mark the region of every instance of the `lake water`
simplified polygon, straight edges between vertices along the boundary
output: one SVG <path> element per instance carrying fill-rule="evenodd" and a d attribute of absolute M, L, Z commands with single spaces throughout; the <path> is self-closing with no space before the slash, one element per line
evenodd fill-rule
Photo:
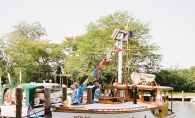
<path fill-rule="evenodd" d="M 176 118 L 195 118 L 195 102 L 185 102 L 187 101 L 183 102 L 179 101 L 174 101 L 173 104 L 173 110 L 176 114 Z"/>

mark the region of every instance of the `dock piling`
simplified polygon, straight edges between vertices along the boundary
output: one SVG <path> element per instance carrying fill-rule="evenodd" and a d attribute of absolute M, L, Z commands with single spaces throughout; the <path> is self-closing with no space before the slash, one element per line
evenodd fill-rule
<path fill-rule="evenodd" d="M 50 99 L 50 94 L 51 92 L 50 87 L 45 87 L 45 107 L 44 105 L 45 111 L 44 112 L 45 118 L 49 118 L 53 115 L 52 114 L 50 110 L 51 106 Z"/>
<path fill-rule="evenodd" d="M 22 94 L 23 90 L 22 86 L 17 86 L 16 89 L 16 118 L 22 118 L 22 101 L 23 95 Z"/>
<path fill-rule="evenodd" d="M 67 89 L 66 85 L 62 85 L 62 102 L 64 102 L 67 98 Z"/>

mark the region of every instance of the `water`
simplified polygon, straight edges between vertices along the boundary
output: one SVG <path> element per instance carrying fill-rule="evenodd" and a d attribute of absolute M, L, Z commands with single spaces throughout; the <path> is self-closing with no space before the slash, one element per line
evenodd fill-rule
<path fill-rule="evenodd" d="M 173 110 L 176 114 L 176 118 L 195 118 L 195 102 L 185 102 L 187 101 L 183 102 L 179 101 L 174 101 L 173 104 Z"/>

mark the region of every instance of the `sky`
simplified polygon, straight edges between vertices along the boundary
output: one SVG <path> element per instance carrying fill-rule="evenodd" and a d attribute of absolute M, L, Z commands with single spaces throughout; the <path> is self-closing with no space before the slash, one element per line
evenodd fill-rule
<path fill-rule="evenodd" d="M 195 65 L 195 53 L 192 52 L 195 50 L 195 0 L 128 0 L 0 0 L 0 37 L 7 33 L 13 32 L 13 26 L 17 25 L 22 21 L 27 21 L 27 23 L 32 23 L 39 22 L 46 30 L 47 34 L 48 35 L 42 38 L 50 40 L 53 42 L 61 42 L 65 37 L 70 36 L 77 36 L 86 33 L 86 27 L 90 22 L 94 22 L 103 16 L 108 16 L 106 15 L 112 14 L 117 11 L 128 11 L 134 18 L 146 23 L 150 22 L 148 26 L 152 29 L 150 33 L 153 37 L 151 41 L 155 43 L 161 47 L 159 53 L 163 55 L 163 59 L 161 63 L 165 68 L 169 68 L 174 67 L 177 65 L 182 69 L 189 68 Z"/>

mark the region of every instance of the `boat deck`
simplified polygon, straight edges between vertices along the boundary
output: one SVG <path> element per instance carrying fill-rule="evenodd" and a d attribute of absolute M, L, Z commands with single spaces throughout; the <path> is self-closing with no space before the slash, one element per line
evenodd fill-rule
<path fill-rule="evenodd" d="M 86 109 L 114 109 L 112 108 L 117 109 L 130 108 L 134 109 L 132 108 L 145 108 L 143 107 L 149 108 L 156 107 L 154 105 L 146 104 L 147 103 L 142 103 L 138 102 L 137 104 L 133 104 L 133 102 L 123 102 L 125 103 L 117 104 L 90 104 L 84 105 Z"/>
<path fill-rule="evenodd" d="M 100 104 L 102 103 L 98 104 L 100 103 L 92 104 L 76 105 L 72 105 L 67 107 L 70 109 L 74 109 L 87 110 L 102 111 L 107 110 L 105 111 L 117 110 L 121 111 L 126 110 L 138 110 L 142 109 L 155 108 L 156 106 L 151 104 L 141 103 L 142 102 L 137 102 L 137 104 L 133 104 L 133 102 L 123 102 L 125 103 L 117 104 Z"/>

